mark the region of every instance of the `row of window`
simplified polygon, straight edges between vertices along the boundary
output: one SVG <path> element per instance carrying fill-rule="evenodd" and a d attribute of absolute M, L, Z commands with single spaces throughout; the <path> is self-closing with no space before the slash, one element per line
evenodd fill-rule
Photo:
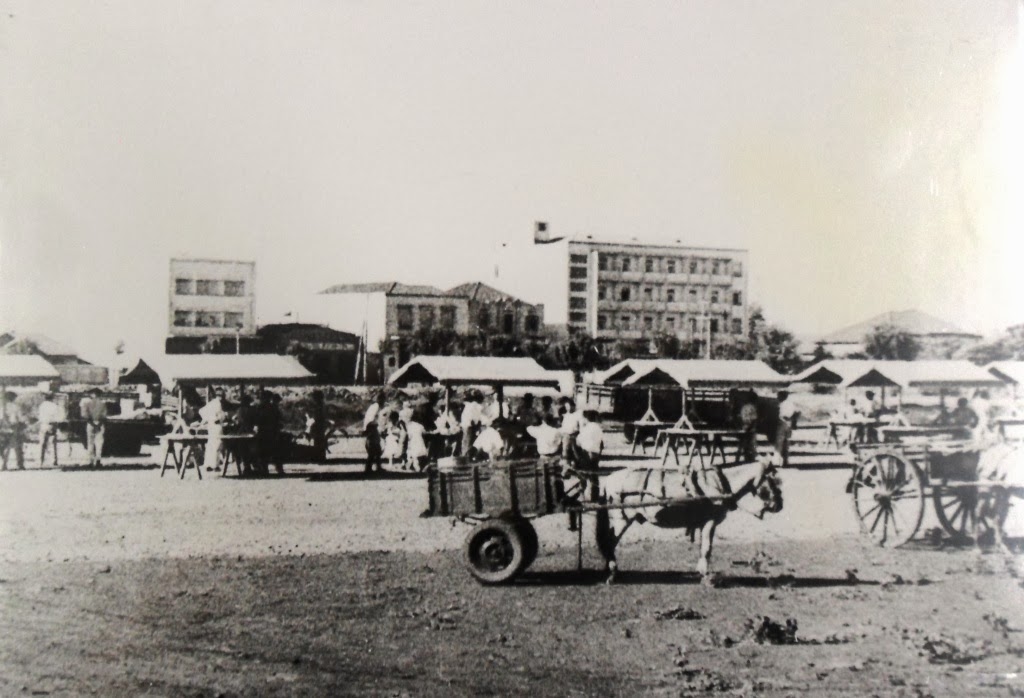
<path fill-rule="evenodd" d="M 700 257 L 687 257 L 673 258 L 605 253 L 598 254 L 598 268 L 602 271 L 643 271 L 647 273 L 684 274 L 705 274 L 742 276 L 743 270 L 742 262 L 732 259 Z M 575 265 L 586 264 L 587 259 L 586 255 L 570 255 L 570 263 Z"/>
<path fill-rule="evenodd" d="M 698 318 L 682 316 L 678 317 L 672 315 L 658 316 L 647 315 L 641 316 L 626 314 L 617 316 L 598 314 L 598 331 L 617 330 L 627 331 L 641 328 L 648 331 L 661 330 L 671 333 L 688 328 L 691 334 L 697 334 L 700 330 Z M 743 323 L 741 318 L 733 318 L 728 326 L 733 334 L 743 334 Z M 715 333 L 719 332 L 720 323 L 718 318 L 709 318 L 710 332 Z"/>
<path fill-rule="evenodd" d="M 221 296 L 227 296 L 240 297 L 245 295 L 245 282 L 237 280 L 220 280 L 177 278 L 175 282 L 175 295 Z"/>
<path fill-rule="evenodd" d="M 236 329 L 244 326 L 244 314 L 239 312 L 194 311 L 187 310 L 176 310 L 174 314 L 174 327 L 200 327 Z"/>
<path fill-rule="evenodd" d="M 721 302 L 730 302 L 730 291 L 725 288 L 721 289 L 712 287 L 690 287 L 686 289 L 673 287 L 642 287 L 634 285 L 620 285 L 616 287 L 609 284 L 603 284 L 598 286 L 598 299 L 626 301 L 641 300 L 648 302 L 662 301 L 666 303 L 683 302 L 696 302 L 700 300 L 705 300 L 712 304 L 717 304 Z M 731 303 L 735 306 L 742 306 L 742 291 L 731 291 Z M 570 307 L 574 307 L 572 302 L 578 299 L 570 298 Z M 585 307 L 584 304 L 575 307 Z M 580 297 L 579 301 L 585 301 Z"/>
<path fill-rule="evenodd" d="M 515 315 L 509 311 L 500 316 L 500 326 L 502 334 L 513 334 L 515 331 Z M 489 308 L 484 307 L 479 310 L 477 320 L 478 326 L 484 329 L 488 329 L 492 328 L 492 320 L 497 323 L 498 317 L 493 318 Z M 538 333 L 540 329 L 540 318 L 536 315 L 531 313 L 526 316 L 524 324 L 525 331 L 532 334 Z"/>
<path fill-rule="evenodd" d="M 418 317 L 420 329 L 432 329 L 436 326 L 442 329 L 449 330 L 456 330 L 457 306 L 447 305 L 443 306 L 425 305 L 416 306 L 408 305 L 396 305 L 397 325 L 399 330 L 412 330 L 416 328 L 414 312 Z"/>

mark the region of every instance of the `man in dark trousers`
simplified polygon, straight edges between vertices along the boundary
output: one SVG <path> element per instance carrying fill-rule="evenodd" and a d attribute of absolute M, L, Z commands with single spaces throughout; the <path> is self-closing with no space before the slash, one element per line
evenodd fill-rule
<path fill-rule="evenodd" d="M 262 390 L 256 412 L 256 469 L 258 475 L 267 475 L 269 471 L 269 465 L 272 461 L 279 475 L 283 473 L 283 464 L 281 456 L 281 414 L 276 402 L 274 394 L 266 390 Z"/>

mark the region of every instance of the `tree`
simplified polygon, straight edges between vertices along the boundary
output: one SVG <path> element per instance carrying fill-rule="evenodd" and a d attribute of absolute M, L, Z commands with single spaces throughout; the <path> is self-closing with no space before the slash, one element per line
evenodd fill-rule
<path fill-rule="evenodd" d="M 913 361 L 921 351 L 920 343 L 907 331 L 891 324 L 884 324 L 875 327 L 864 339 L 865 352 L 869 358 L 877 360 L 898 360 Z"/>

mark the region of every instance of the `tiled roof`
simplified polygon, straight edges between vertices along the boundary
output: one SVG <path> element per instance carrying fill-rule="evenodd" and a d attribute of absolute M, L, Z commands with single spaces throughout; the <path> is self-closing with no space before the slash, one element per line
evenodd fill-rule
<path fill-rule="evenodd" d="M 447 294 L 452 296 L 465 297 L 472 301 L 483 302 L 522 302 L 521 299 L 504 292 L 481 282 L 471 282 L 460 285 L 448 290 Z"/>
<path fill-rule="evenodd" d="M 56 368 L 40 356 L 29 353 L 29 355 L 0 355 L 0 380 L 5 378 L 14 379 L 31 379 L 46 380 L 59 378 L 59 374 Z"/>
<path fill-rule="evenodd" d="M 23 342 L 30 344 L 36 348 L 42 354 L 49 356 L 76 356 L 75 350 L 69 346 L 55 340 L 45 335 L 33 333 L 20 333 L 12 332 L 7 335 L 12 338 L 4 345 L 5 349 Z"/>
<path fill-rule="evenodd" d="M 319 293 L 323 294 L 360 293 L 384 293 L 388 295 L 444 296 L 449 294 L 435 287 L 427 285 L 413 285 L 396 282 L 376 282 L 372 283 L 341 284 L 332 286 Z"/>

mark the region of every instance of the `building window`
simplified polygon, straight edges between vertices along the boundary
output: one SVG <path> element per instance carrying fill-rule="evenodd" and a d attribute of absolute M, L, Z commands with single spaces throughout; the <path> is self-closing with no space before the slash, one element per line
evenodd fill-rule
<path fill-rule="evenodd" d="M 742 319 L 738 318 L 732 318 L 732 332 L 735 334 L 742 334 L 743 326 Z"/>
<path fill-rule="evenodd" d="M 691 318 L 690 321 L 690 330 L 691 334 L 697 334 L 697 322 L 696 318 Z"/>
<path fill-rule="evenodd" d="M 605 300 L 607 296 L 607 289 L 605 285 L 599 285 L 598 290 L 598 300 Z"/>
<path fill-rule="evenodd" d="M 196 317 L 196 327 L 218 327 L 222 326 L 223 317 L 220 313 L 212 312 L 199 312 Z"/>
<path fill-rule="evenodd" d="M 675 289 L 671 288 L 666 289 L 666 301 L 670 303 L 675 302 L 676 296 Z"/>
<path fill-rule="evenodd" d="M 676 322 L 676 318 L 673 316 L 665 316 L 665 326 L 669 332 L 675 332 Z"/>
<path fill-rule="evenodd" d="M 526 331 L 532 334 L 538 333 L 540 328 L 540 324 L 539 317 L 533 314 L 528 314 L 525 323 Z"/>
<path fill-rule="evenodd" d="M 631 260 L 627 257 L 623 257 L 621 264 L 621 269 L 624 273 L 630 271 L 631 264 Z"/>
<path fill-rule="evenodd" d="M 583 254 L 570 254 L 570 264 L 581 264 L 585 265 L 587 262 L 587 255 Z"/>
<path fill-rule="evenodd" d="M 217 281 L 213 280 L 197 280 L 197 286 L 196 295 L 207 296 L 212 296 L 219 295 L 217 287 Z"/>
<path fill-rule="evenodd" d="M 485 328 L 489 327 L 491 322 L 491 318 L 489 309 L 485 308 L 481 308 L 478 313 L 478 326 Z"/>
<path fill-rule="evenodd" d="M 718 322 L 718 318 L 711 318 L 709 321 L 709 328 L 711 333 L 717 333 L 719 328 Z"/>
<path fill-rule="evenodd" d="M 688 291 L 688 295 L 691 302 L 692 302 L 696 301 L 698 296 L 697 291 L 695 288 L 690 288 Z"/>
<path fill-rule="evenodd" d="M 653 301 L 654 297 L 652 288 L 647 287 L 643 289 L 643 296 L 646 301 Z"/>
<path fill-rule="evenodd" d="M 738 261 L 733 261 L 733 275 L 736 277 L 741 277 L 743 273 L 743 266 L 742 262 Z"/>
<path fill-rule="evenodd" d="M 585 309 L 587 305 L 585 298 L 577 297 L 570 297 L 569 302 L 569 307 L 572 309 Z"/>
<path fill-rule="evenodd" d="M 624 330 L 630 330 L 631 319 L 629 315 L 622 315 L 620 318 L 620 322 L 619 327 Z"/>
<path fill-rule="evenodd" d="M 712 273 L 715 275 L 719 275 L 721 271 L 721 263 L 718 261 L 714 261 L 713 264 Z"/>
<path fill-rule="evenodd" d="M 181 327 L 187 327 L 192 325 L 192 317 L 190 311 L 176 310 L 174 313 L 174 326 Z"/>
<path fill-rule="evenodd" d="M 419 325 L 420 329 L 432 329 L 435 321 L 435 310 L 434 306 L 428 305 L 422 305 L 418 307 L 419 321 Z"/>
<path fill-rule="evenodd" d="M 240 297 L 245 295 L 245 281 L 224 281 L 224 296 L 231 296 Z"/>
<path fill-rule="evenodd" d="M 413 311 L 413 306 L 409 305 L 398 305 L 396 308 L 398 330 L 413 330 L 414 326 Z"/>
<path fill-rule="evenodd" d="M 654 259 L 650 258 L 645 258 L 645 272 L 654 272 Z"/>
<path fill-rule="evenodd" d="M 570 279 L 587 279 L 587 268 L 584 266 L 572 266 L 569 271 L 569 275 Z"/>
<path fill-rule="evenodd" d="M 226 312 L 224 315 L 224 326 L 233 329 L 241 329 L 244 325 L 244 315 L 240 312 Z"/>
<path fill-rule="evenodd" d="M 586 292 L 587 288 L 586 282 L 574 281 L 576 282 L 570 282 L 570 292 Z"/>
<path fill-rule="evenodd" d="M 445 305 L 440 307 L 440 324 L 442 329 L 449 330 L 454 330 L 456 327 L 456 306 Z"/>
<path fill-rule="evenodd" d="M 651 316 L 644 316 L 644 325 L 645 329 L 652 330 L 654 327 L 654 318 Z"/>
<path fill-rule="evenodd" d="M 698 264 L 696 260 L 691 260 L 689 266 L 691 275 L 692 274 L 696 274 L 698 271 Z"/>
<path fill-rule="evenodd" d="M 668 260 L 666 263 L 666 272 L 669 274 L 674 274 L 676 271 L 676 264 L 675 260 Z"/>
<path fill-rule="evenodd" d="M 607 329 L 607 322 L 608 318 L 604 315 L 599 315 L 597 319 L 597 327 L 599 330 L 603 330 Z"/>
<path fill-rule="evenodd" d="M 630 286 L 623 286 L 620 290 L 620 301 L 629 301 L 631 296 Z"/>
<path fill-rule="evenodd" d="M 515 328 L 514 315 L 511 313 L 506 313 L 503 317 L 503 332 L 506 334 L 510 334 L 514 333 Z"/>
<path fill-rule="evenodd" d="M 193 281 L 190 279 L 179 278 L 175 280 L 175 295 L 193 295 Z"/>
<path fill-rule="evenodd" d="M 608 271 L 608 256 L 603 253 L 598 253 L 598 267 L 600 271 Z"/>
<path fill-rule="evenodd" d="M 571 311 L 569 314 L 569 319 L 570 323 L 586 323 L 586 313 L 578 311 Z"/>
<path fill-rule="evenodd" d="M 733 292 L 733 305 L 738 306 L 742 305 L 742 296 L 741 292 Z"/>
<path fill-rule="evenodd" d="M 712 290 L 710 298 L 710 302 L 713 304 L 717 304 L 719 301 L 719 292 L 716 290 Z"/>

